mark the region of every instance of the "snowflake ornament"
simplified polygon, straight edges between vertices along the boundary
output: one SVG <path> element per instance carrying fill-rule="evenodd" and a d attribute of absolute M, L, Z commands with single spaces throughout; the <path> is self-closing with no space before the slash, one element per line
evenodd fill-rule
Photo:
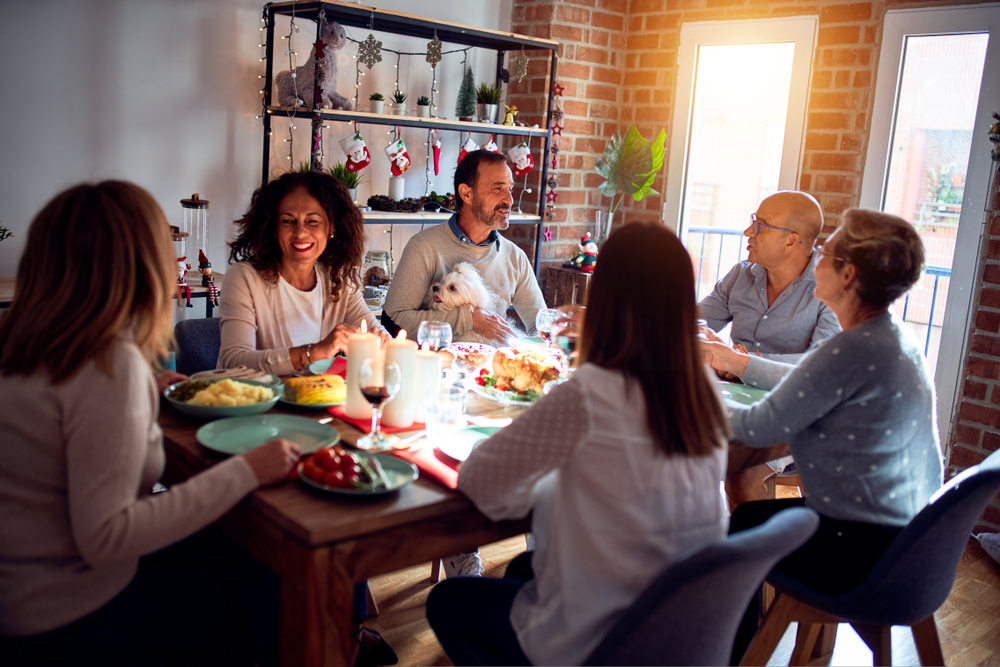
<path fill-rule="evenodd" d="M 382 47 L 382 42 L 374 38 L 373 34 L 370 33 L 368 37 L 359 45 L 359 51 L 358 60 L 366 65 L 369 70 L 377 63 L 382 61 L 381 51 Z"/>
<path fill-rule="evenodd" d="M 519 83 L 527 76 L 529 59 L 523 50 L 522 50 L 514 62 L 514 71 L 513 76 L 517 81 Z"/>
<path fill-rule="evenodd" d="M 434 38 L 427 45 L 426 61 L 430 64 L 432 68 L 436 68 L 436 66 L 442 59 L 442 43 L 435 34 Z"/>

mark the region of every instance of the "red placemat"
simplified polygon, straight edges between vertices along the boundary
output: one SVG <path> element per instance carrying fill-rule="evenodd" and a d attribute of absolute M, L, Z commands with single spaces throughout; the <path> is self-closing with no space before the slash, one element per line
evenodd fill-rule
<path fill-rule="evenodd" d="M 366 433 L 371 433 L 371 418 L 357 419 L 346 416 L 345 410 L 345 406 L 342 404 L 328 408 L 328 412 L 337 418 L 356 427 Z M 381 431 L 387 434 L 402 433 L 426 429 L 425 423 L 415 422 L 411 425 L 406 427 L 393 427 L 387 426 L 383 423 L 381 426 Z"/>
<path fill-rule="evenodd" d="M 321 375 L 338 375 L 346 380 L 347 361 L 346 357 L 336 357 L 333 361 L 329 369 Z"/>
<path fill-rule="evenodd" d="M 456 489 L 458 480 L 457 462 L 450 461 L 443 458 L 439 458 L 435 448 L 428 447 L 417 450 L 401 450 L 390 452 L 396 456 L 417 466 L 420 470 L 421 474 L 431 478 L 451 489 Z"/>

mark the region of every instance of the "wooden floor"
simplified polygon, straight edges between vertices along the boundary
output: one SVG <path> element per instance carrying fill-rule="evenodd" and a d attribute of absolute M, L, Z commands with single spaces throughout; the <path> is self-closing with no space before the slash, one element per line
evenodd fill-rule
<path fill-rule="evenodd" d="M 959 567 L 952 593 L 936 615 L 946 665 L 1000 665 L 1000 565 L 989 557 L 974 539 L 970 540 Z M 424 603 L 433 584 L 430 580 L 431 565 L 427 564 L 374 579 L 371 584 L 380 609 L 380 615 L 367 621 L 366 626 L 379 631 L 399 655 L 401 667 L 413 665 L 451 665 L 424 618 Z M 871 653 L 849 625 L 840 625 L 831 665 L 872 665 Z M 524 537 L 516 537 L 481 549 L 487 576 L 500 577 L 511 558 L 525 551 Z M 893 630 L 893 665 L 919 665 L 909 629 L 896 626 Z M 794 623 L 768 665 L 787 665 L 794 641 Z"/>

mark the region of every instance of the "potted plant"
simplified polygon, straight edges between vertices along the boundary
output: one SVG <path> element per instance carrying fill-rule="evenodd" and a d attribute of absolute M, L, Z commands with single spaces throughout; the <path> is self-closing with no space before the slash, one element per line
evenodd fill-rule
<path fill-rule="evenodd" d="M 381 114 L 383 110 L 384 98 L 382 94 L 374 91 L 369 98 L 369 108 L 371 113 Z"/>
<path fill-rule="evenodd" d="M 360 172 L 354 172 L 349 170 L 344 162 L 337 162 L 327 170 L 329 175 L 341 182 L 348 190 L 352 201 L 356 203 L 357 197 L 357 188 L 363 181 L 363 177 Z"/>
<path fill-rule="evenodd" d="M 12 232 L 8 231 L 10 230 L 4 226 L 0 226 L 0 242 L 8 238 L 13 236 Z"/>
<path fill-rule="evenodd" d="M 662 168 L 665 150 L 665 131 L 661 130 L 652 143 L 643 138 L 632 123 L 623 138 L 620 132 L 616 132 L 608 143 L 602 157 L 596 160 L 596 172 L 606 180 L 597 188 L 603 195 L 611 198 L 608 209 L 607 223 L 604 229 L 599 231 L 598 245 L 603 245 L 610 231 L 613 216 L 626 195 L 631 195 L 635 201 L 639 201 L 647 194 L 659 194 L 651 186 L 657 173 Z"/>
<path fill-rule="evenodd" d="M 463 79 L 458 94 L 455 112 L 460 121 L 473 121 L 476 110 L 476 90 L 472 69 L 468 68 L 464 72 Z"/>
<path fill-rule="evenodd" d="M 476 97 L 479 120 L 491 123 L 496 123 L 498 107 L 502 96 L 502 90 L 499 85 L 485 83 L 481 83 L 476 91 Z"/>
<path fill-rule="evenodd" d="M 392 95 L 393 105 L 394 107 L 392 113 L 394 115 L 406 115 L 406 110 L 404 104 L 407 97 L 406 93 L 396 89 Z"/>
<path fill-rule="evenodd" d="M 417 116 L 426 118 L 430 116 L 430 99 L 426 96 L 420 96 L 417 101 Z"/>

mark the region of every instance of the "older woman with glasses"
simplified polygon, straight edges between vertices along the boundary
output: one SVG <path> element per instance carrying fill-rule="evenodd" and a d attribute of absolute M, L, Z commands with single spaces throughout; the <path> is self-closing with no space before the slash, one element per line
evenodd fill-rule
<path fill-rule="evenodd" d="M 733 437 L 754 447 L 764 447 L 786 439 L 797 462 L 807 498 L 752 502 L 741 505 L 732 515 L 731 532 L 750 528 L 790 505 L 805 503 L 821 514 L 821 527 L 812 539 L 776 567 L 831 594 L 847 592 L 862 582 L 899 532 L 922 509 L 941 484 L 943 471 L 937 431 L 934 389 L 921 346 L 903 322 L 890 312 L 888 307 L 918 281 L 924 260 L 923 245 L 913 226 L 899 217 L 853 208 L 845 213 L 843 226 L 827 241 L 816 269 L 816 296 L 835 312 L 844 331 L 820 344 L 795 367 L 775 362 L 755 363 L 747 369 L 746 358 L 717 343 L 703 343 L 706 359 L 716 369 L 725 369 L 773 391 L 755 406 L 730 406 Z"/>

